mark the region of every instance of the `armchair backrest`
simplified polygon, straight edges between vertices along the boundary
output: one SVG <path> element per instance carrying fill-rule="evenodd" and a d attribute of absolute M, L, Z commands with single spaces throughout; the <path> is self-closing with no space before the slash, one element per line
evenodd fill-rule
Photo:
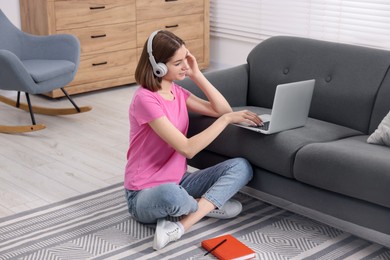
<path fill-rule="evenodd" d="M 10 22 L 10 21 L 2 11 L 0 8 L 0 49 L 8 50 L 9 51 L 13 53 L 20 58 L 21 54 L 22 36 L 24 34 L 17 27 Z"/>

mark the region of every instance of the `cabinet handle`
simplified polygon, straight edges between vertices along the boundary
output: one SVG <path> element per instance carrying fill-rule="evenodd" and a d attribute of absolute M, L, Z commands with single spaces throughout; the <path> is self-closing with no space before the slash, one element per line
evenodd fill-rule
<path fill-rule="evenodd" d="M 104 61 L 106 62 L 94 63 L 91 65 L 95 66 L 106 65 L 108 62 Z"/>
<path fill-rule="evenodd" d="M 177 1 L 179 0 L 165 0 L 165 2 L 172 2 Z"/>
<path fill-rule="evenodd" d="M 91 11 L 92 10 L 103 9 L 105 9 L 105 6 L 97 6 L 95 7 L 89 7 Z"/>
<path fill-rule="evenodd" d="M 172 28 L 179 27 L 179 25 L 177 24 L 173 25 L 166 25 L 165 28 Z"/>
<path fill-rule="evenodd" d="M 103 34 L 99 35 L 91 35 L 91 38 L 94 39 L 95 38 L 99 38 L 106 37 L 106 34 Z"/>

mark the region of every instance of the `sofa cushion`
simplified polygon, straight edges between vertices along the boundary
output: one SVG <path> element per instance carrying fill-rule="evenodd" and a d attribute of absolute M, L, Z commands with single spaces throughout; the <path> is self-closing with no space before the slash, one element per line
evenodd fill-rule
<path fill-rule="evenodd" d="M 361 135 L 330 142 L 309 144 L 299 150 L 296 156 L 294 167 L 294 175 L 297 180 L 314 186 L 384 206 L 390 207 L 390 148 L 383 146 L 369 144 L 366 142 L 368 135 Z"/>
<path fill-rule="evenodd" d="M 375 131 L 375 132 L 370 135 L 367 140 L 368 143 L 375 144 L 390 146 L 390 111 L 382 121 L 378 127 Z"/>
<path fill-rule="evenodd" d="M 303 127 L 289 130 L 275 134 L 265 135 L 258 133 L 232 125 L 228 126 L 206 149 L 212 152 L 229 157 L 244 157 L 250 161 L 253 165 L 293 179 L 292 168 L 296 152 L 303 146 L 315 142 L 324 142 L 361 134 L 361 132 L 344 127 L 314 119 L 309 118 L 307 124 Z M 191 136 L 203 130 L 215 121 L 215 119 L 207 117 L 195 115 L 191 115 L 191 117 L 188 136 Z M 270 113 L 269 109 L 254 107 L 235 107 L 233 110 L 248 109 L 259 114 Z"/>
<path fill-rule="evenodd" d="M 390 65 L 390 51 L 372 49 L 363 47 L 295 37 L 279 36 L 264 41 L 255 47 L 248 56 L 249 74 L 249 88 L 247 105 L 271 108 L 275 91 L 276 85 L 283 83 L 316 78 L 316 84 L 310 110 L 310 117 L 348 127 L 368 134 L 372 110 L 376 100 L 377 94 Z"/>

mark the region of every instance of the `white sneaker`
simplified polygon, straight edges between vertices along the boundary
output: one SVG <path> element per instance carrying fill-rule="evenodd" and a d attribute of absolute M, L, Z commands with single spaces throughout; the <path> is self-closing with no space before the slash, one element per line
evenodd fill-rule
<path fill-rule="evenodd" d="M 163 248 L 170 242 L 176 241 L 177 240 L 182 236 L 184 232 L 179 226 L 177 223 L 168 221 L 164 219 L 158 219 L 153 243 L 153 249 L 158 250 L 162 249 Z"/>
<path fill-rule="evenodd" d="M 242 209 L 242 205 L 239 201 L 232 199 L 230 199 L 223 205 L 221 209 L 215 209 L 206 215 L 207 217 L 223 219 L 227 219 L 235 217 L 241 213 Z"/>

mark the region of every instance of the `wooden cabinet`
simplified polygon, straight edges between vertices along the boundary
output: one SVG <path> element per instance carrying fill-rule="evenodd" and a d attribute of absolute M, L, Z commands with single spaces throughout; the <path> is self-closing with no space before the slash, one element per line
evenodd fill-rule
<path fill-rule="evenodd" d="M 33 0 L 20 0 L 22 30 L 29 33 L 39 35 L 45 35 L 67 33 L 73 34 L 79 38 L 81 46 L 80 66 L 75 78 L 66 88 L 70 94 L 80 93 L 134 83 L 134 74 L 138 59 L 144 44 L 151 32 L 158 29 L 170 30 L 183 39 L 190 50 L 197 58 L 200 68 L 205 69 L 209 63 L 209 0 Z M 64 96 L 59 89 L 46 94 L 54 98 Z"/>

